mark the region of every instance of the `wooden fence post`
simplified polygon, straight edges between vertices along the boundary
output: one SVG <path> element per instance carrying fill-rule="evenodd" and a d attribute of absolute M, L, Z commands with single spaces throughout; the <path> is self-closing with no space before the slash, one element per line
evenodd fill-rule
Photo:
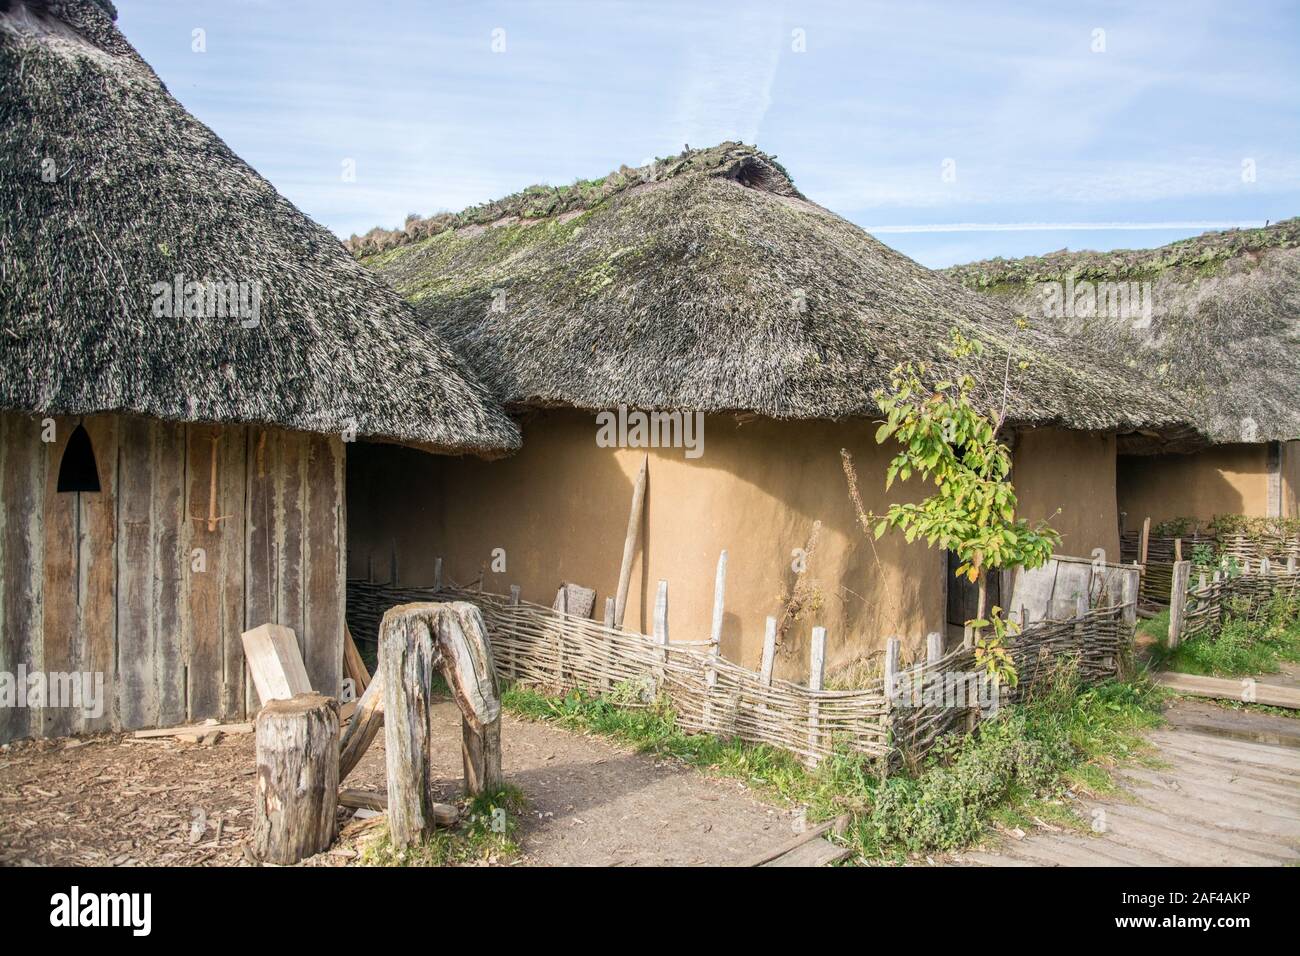
<path fill-rule="evenodd" d="M 826 628 L 818 626 L 813 628 L 810 649 L 809 689 L 813 691 L 821 691 L 823 687 L 825 660 Z M 819 702 L 815 698 L 810 702 L 808 724 L 809 729 L 808 742 L 811 763 L 815 766 L 820 760 L 817 750 L 820 745 L 819 710 Z"/>
<path fill-rule="evenodd" d="M 927 664 L 933 665 L 939 661 L 943 656 L 943 646 L 944 642 L 941 634 L 937 632 L 932 632 L 927 635 Z"/>
<path fill-rule="evenodd" d="M 509 590 L 509 604 L 512 606 L 517 606 L 520 604 L 521 594 L 521 587 L 516 584 L 511 584 Z"/>
<path fill-rule="evenodd" d="M 661 579 L 658 584 L 654 608 L 654 639 L 662 648 L 659 666 L 656 671 L 657 684 L 661 686 L 664 680 L 666 671 L 665 667 L 668 657 L 669 632 L 668 627 L 668 580 Z"/>
<path fill-rule="evenodd" d="M 441 590 L 442 586 L 442 571 L 443 559 L 436 556 L 434 568 L 434 579 L 433 590 Z"/>
<path fill-rule="evenodd" d="M 1170 600 L 1170 612 L 1168 638 L 1168 647 L 1172 649 L 1178 647 L 1186 611 L 1187 593 L 1190 576 L 1191 561 L 1176 561 L 1173 566 Z"/>
<path fill-rule="evenodd" d="M 770 616 L 766 618 L 764 640 L 760 671 L 760 678 L 765 685 L 770 686 L 773 680 L 774 660 L 775 656 L 777 623 L 775 617 Z"/>
<path fill-rule="evenodd" d="M 710 664 L 714 663 L 719 657 L 725 605 L 725 589 L 728 554 L 724 548 L 721 553 L 717 564 L 710 636 L 711 646 L 709 650 Z M 715 717 L 713 697 L 717 682 L 717 672 L 715 667 L 709 666 L 706 672 L 706 695 L 704 705 L 704 722 L 706 730 L 713 729 Z"/>
<path fill-rule="evenodd" d="M 602 681 L 602 688 L 606 693 L 613 688 L 613 681 L 610 675 L 610 669 L 609 665 L 613 655 L 613 644 L 611 638 L 606 634 L 605 645 L 605 656 Z M 606 629 L 611 630 L 615 629 L 615 599 L 611 597 L 606 597 L 603 624 Z"/>
<path fill-rule="evenodd" d="M 256 719 L 256 783 L 252 851 L 256 859 L 287 866 L 329 848 L 336 834 L 336 818 L 339 777 L 339 722 L 337 701 L 312 692 L 291 698 L 265 701 Z"/>

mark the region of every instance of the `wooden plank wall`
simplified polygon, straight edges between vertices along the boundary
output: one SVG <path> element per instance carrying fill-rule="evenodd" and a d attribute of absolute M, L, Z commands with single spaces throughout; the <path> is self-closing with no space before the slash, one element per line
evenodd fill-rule
<path fill-rule="evenodd" d="M 14 673 L 21 662 L 30 670 L 103 672 L 108 705 L 98 720 L 71 709 L 0 708 L 0 742 L 22 737 L 165 726 L 212 717 L 227 720 L 251 714 L 258 704 L 243 659 L 240 632 L 268 621 L 295 628 L 314 689 L 336 695 L 341 685 L 345 592 L 344 446 L 341 439 L 258 427 L 172 424 L 130 416 L 54 417 L 54 442 L 42 442 L 42 417 L 3 412 L 0 420 L 0 671 Z M 78 421 L 84 424 L 95 449 L 101 493 L 57 493 L 56 482 L 63 449 Z M 215 507 L 211 507 L 214 454 L 216 461 Z"/>

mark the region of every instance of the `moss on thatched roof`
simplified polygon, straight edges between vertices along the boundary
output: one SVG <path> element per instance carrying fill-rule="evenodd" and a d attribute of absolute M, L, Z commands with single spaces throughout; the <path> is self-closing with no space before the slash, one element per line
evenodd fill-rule
<path fill-rule="evenodd" d="M 1219 442 L 1287 440 L 1300 438 L 1300 217 L 1259 228 L 1213 232 L 1148 250 L 1058 252 L 1015 260 L 995 259 L 949 268 L 945 274 L 1029 314 L 1038 323 L 1049 321 L 1086 348 L 1111 350 L 1133 369 L 1155 377 L 1167 389 L 1184 397 L 1195 425 Z M 1150 283 L 1150 323 L 1085 308 L 1066 310 L 1043 296 L 1053 294 L 1052 282 L 1063 288 L 1068 279 L 1079 297 L 1086 295 L 1085 281 L 1097 292 L 1103 284 Z"/>
<path fill-rule="evenodd" d="M 70 414 L 120 410 L 174 420 L 271 423 L 304 431 L 347 432 L 455 449 L 516 447 L 518 431 L 450 347 L 418 324 L 408 305 L 349 256 L 336 239 L 290 204 L 177 102 L 114 26 L 112 4 L 97 0 L 0 0 L 0 378 L 0 408 Z M 184 297 L 200 314 L 186 318 L 161 316 L 160 293 L 179 277 L 213 292 Z M 244 283 L 243 310 L 214 308 L 216 283 Z"/>
<path fill-rule="evenodd" d="M 1179 415 L 1164 398 L 1146 393 L 1104 366 L 1078 368 L 1056 337 L 1032 329 L 1016 333 L 1017 314 L 929 271 L 801 195 L 775 159 L 743 143 L 724 143 L 561 189 L 539 187 L 454 215 L 408 221 L 406 230 L 373 232 L 349 245 L 412 302 L 429 323 L 457 345 L 503 399 L 513 403 L 601 408 L 617 405 L 758 413 L 775 418 L 837 418 L 876 414 L 872 391 L 887 384 L 894 365 L 910 358 L 931 362 L 937 377 L 951 375 L 950 330 L 955 326 L 990 343 L 977 373 L 1000 393 L 1008 342 L 1030 366 L 1012 375 L 1011 418 L 1024 423 L 1056 423 L 1084 429 L 1175 428 Z"/>

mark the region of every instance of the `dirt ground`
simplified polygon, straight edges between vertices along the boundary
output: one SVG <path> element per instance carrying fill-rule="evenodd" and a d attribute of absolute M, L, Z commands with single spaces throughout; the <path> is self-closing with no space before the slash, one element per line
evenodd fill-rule
<path fill-rule="evenodd" d="M 21 743 L 0 749 L 0 865 L 249 865 L 241 846 L 251 830 L 254 775 L 253 735 L 224 736 L 213 746 L 118 735 Z M 506 716 L 502 721 L 503 761 L 507 779 L 522 790 L 527 802 L 521 838 L 524 865 L 732 865 L 790 838 L 795 823 L 791 812 L 765 804 L 738 782 L 712 779 L 682 765 L 627 751 L 608 741 Z M 440 778 L 439 799 L 454 803 L 460 793 L 460 715 L 452 703 L 440 704 L 435 759 Z M 358 842 L 367 826 L 341 810 L 342 837 L 334 849 L 307 862 L 313 865 L 347 865 L 356 861 Z M 345 783 L 350 787 L 384 790 L 383 733 Z"/>

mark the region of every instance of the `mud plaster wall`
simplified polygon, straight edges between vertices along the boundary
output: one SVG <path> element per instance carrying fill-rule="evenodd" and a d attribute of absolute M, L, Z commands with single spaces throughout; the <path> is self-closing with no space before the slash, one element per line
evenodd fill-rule
<path fill-rule="evenodd" d="M 1127 513 L 1126 523 L 1129 528 L 1139 527 L 1148 515 L 1154 523 L 1185 517 L 1208 519 L 1220 514 L 1268 515 L 1268 447 L 1265 443 L 1216 445 L 1188 455 L 1120 456 L 1118 470 L 1118 489 L 1120 508 Z M 1292 449 L 1291 468 L 1294 489 L 1295 453 Z M 1286 457 L 1282 469 L 1286 475 Z"/>
<path fill-rule="evenodd" d="M 1105 549 L 1108 560 L 1118 560 L 1119 542 L 1116 479 L 1116 442 L 1114 436 L 1055 429 L 1035 429 L 1020 433 L 1014 451 L 1013 479 L 1019 503 L 1019 515 L 1032 521 L 1045 520 L 1062 535 L 1058 553 L 1087 557 L 1096 548 Z"/>
<path fill-rule="evenodd" d="M 727 658 L 753 668 L 760 662 L 765 616 L 779 616 L 794 579 L 792 549 L 805 547 L 817 519 L 823 526 L 808 566 L 821 606 L 804 614 L 785 637 L 777 661 L 778 676 L 806 679 L 810 628 L 819 624 L 828 628 L 828 670 L 880 649 L 886 636 L 900 635 L 913 652 L 922 649 L 925 633 L 944 629 L 944 554 L 890 533 L 873 546 L 856 524 L 841 466 L 840 449 L 847 446 L 855 455 L 865 505 L 880 512 L 903 495 L 884 493 L 883 475 L 890 451 L 875 444 L 871 423 L 782 422 L 710 416 L 705 421 L 704 455 L 691 461 L 678 449 L 650 449 L 645 531 L 633 570 L 625 625 L 648 633 L 652 628 L 654 590 L 660 577 L 669 581 L 669 632 L 675 641 L 707 638 L 719 550 L 730 552 L 722 651 Z M 444 581 L 465 585 L 484 573 L 485 588 L 502 593 L 518 583 L 524 599 L 550 605 L 561 580 L 596 588 L 596 617 L 616 588 L 630 499 L 643 450 L 597 448 L 593 415 L 554 410 L 538 414 L 525 425 L 523 451 L 502 461 L 439 457 L 387 445 L 356 445 L 349 453 L 349 576 L 388 581 L 394 552 L 401 584 L 431 585 L 437 556 L 444 559 Z M 1019 458 L 1029 484 L 1028 505 L 1039 510 L 1074 504 L 1100 486 L 1106 498 L 1079 523 L 1060 522 L 1073 540 L 1116 547 L 1113 442 L 1062 433 L 1041 448 L 1073 481 L 1070 495 L 1050 494 L 1043 484 L 1057 479 L 1055 470 L 1029 468 L 1040 450 L 1036 442 Z M 492 571 L 493 548 L 506 551 L 506 572 Z M 1080 475 L 1096 467 L 1105 470 L 1101 476 Z"/>

